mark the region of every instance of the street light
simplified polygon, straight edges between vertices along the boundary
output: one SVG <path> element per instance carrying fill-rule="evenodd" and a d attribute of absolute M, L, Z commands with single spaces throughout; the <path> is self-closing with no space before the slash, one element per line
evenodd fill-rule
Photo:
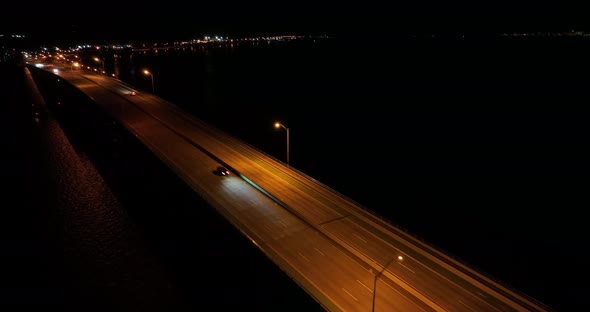
<path fill-rule="evenodd" d="M 96 62 L 100 62 L 102 66 L 103 73 L 105 73 L 105 67 L 104 60 L 100 58 L 96 57 L 94 57 L 94 59 Z"/>
<path fill-rule="evenodd" d="M 155 94 L 154 84 L 154 80 L 153 75 L 150 71 L 146 70 L 144 70 L 143 73 L 147 75 L 150 75 L 151 77 L 152 89 L 152 93 Z"/>
<path fill-rule="evenodd" d="M 386 269 L 394 260 L 403 261 L 403 256 L 399 255 L 398 257 L 391 259 L 376 275 L 375 273 L 374 280 L 372 296 L 372 310 L 370 311 L 374 312 L 375 310 L 376 290 L 377 284 L 377 280 L 383 273 Z"/>
<path fill-rule="evenodd" d="M 279 128 L 281 127 L 286 130 L 287 142 L 287 157 L 286 155 L 287 160 L 287 164 L 288 166 L 290 162 L 289 161 L 289 136 L 290 138 L 289 132 L 289 128 L 285 126 L 279 122 L 276 122 L 275 124 L 275 128 Z"/>

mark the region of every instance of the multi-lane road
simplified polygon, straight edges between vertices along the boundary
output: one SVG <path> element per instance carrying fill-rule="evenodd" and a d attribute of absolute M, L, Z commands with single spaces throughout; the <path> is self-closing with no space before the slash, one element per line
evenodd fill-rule
<path fill-rule="evenodd" d="M 132 96 L 133 87 L 115 79 L 85 71 L 64 68 L 55 73 L 75 86 L 91 98 L 138 138 L 192 188 L 246 236 L 328 311 L 549 311 L 548 307 L 477 272 L 399 229 L 381 220 L 351 200 L 308 176 L 267 155 L 253 147 L 186 113 L 173 104 L 151 94 L 140 92 Z M 231 175 L 221 176 L 213 173 L 218 166 L 224 166 L 231 171 Z"/>

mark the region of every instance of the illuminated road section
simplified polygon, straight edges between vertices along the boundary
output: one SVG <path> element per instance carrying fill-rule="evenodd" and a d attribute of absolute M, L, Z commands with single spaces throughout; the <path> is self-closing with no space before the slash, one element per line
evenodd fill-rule
<path fill-rule="evenodd" d="M 147 93 L 130 94 L 134 89 L 118 80 L 84 71 L 63 69 L 56 73 L 89 96 L 128 129 L 195 191 L 237 228 L 328 311 L 550 311 L 546 306 L 495 281 L 478 273 L 394 226 L 382 221 L 353 201 L 313 179 L 245 143 L 186 113 L 171 103 Z M 220 176 L 214 172 L 220 165 L 230 170 L 230 175 Z"/>

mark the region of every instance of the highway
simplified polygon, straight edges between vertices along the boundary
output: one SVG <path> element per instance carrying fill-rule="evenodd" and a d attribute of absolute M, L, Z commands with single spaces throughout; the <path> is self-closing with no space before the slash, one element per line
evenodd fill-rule
<path fill-rule="evenodd" d="M 237 228 L 328 311 L 550 311 L 548 307 L 479 273 L 372 214 L 355 202 L 299 171 L 185 112 L 173 104 L 146 92 L 138 92 L 134 97 L 129 94 L 134 88 L 116 79 L 86 71 L 66 67 L 55 73 L 90 97 L 140 140 L 197 193 Z M 229 176 L 221 176 L 213 173 L 218 166 L 224 166 L 232 172 Z"/>

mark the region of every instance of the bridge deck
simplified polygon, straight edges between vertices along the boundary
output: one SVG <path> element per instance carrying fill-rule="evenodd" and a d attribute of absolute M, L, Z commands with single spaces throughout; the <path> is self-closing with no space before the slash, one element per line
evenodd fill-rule
<path fill-rule="evenodd" d="M 324 307 L 330 311 L 549 311 L 546 306 L 470 268 L 390 224 L 383 221 L 353 201 L 317 181 L 187 113 L 170 103 L 151 94 L 139 93 L 135 96 L 128 96 L 133 88 L 118 80 L 86 72 L 63 70 L 58 74 L 90 97 L 144 143 L 157 156 L 266 254 L 271 259 Z M 222 177 L 212 173 L 221 164 L 233 173 Z"/>

